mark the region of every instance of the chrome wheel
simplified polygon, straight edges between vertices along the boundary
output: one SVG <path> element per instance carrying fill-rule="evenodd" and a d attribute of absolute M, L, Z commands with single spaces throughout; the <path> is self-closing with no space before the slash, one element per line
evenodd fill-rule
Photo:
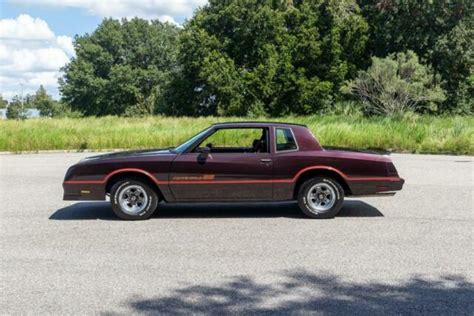
<path fill-rule="evenodd" d="M 119 199 L 118 197 L 120 207 L 122 211 L 130 215 L 136 215 L 142 212 L 146 208 L 148 201 L 148 196 L 144 188 L 138 185 L 128 185 L 121 190 L 119 194 Z"/>
<path fill-rule="evenodd" d="M 331 209 L 334 205 L 336 201 L 336 194 L 335 189 L 331 186 L 325 183 L 317 183 L 312 186 L 309 190 L 307 194 L 307 202 L 310 208 L 314 211 L 318 213 L 325 212 Z"/>

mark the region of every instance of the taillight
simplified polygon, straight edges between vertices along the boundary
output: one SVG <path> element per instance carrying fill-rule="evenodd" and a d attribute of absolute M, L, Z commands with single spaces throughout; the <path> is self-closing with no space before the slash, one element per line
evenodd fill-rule
<path fill-rule="evenodd" d="M 388 162 L 386 163 L 387 173 L 390 175 L 396 175 L 397 177 L 398 173 L 393 163 L 392 162 Z"/>

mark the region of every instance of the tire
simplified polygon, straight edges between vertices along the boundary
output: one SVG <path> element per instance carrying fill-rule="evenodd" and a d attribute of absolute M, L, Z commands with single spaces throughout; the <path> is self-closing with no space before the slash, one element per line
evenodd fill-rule
<path fill-rule="evenodd" d="M 145 220 L 152 216 L 156 209 L 158 204 L 158 196 L 156 191 L 147 184 L 142 181 L 131 178 L 121 180 L 114 184 L 111 189 L 111 196 L 110 200 L 113 211 L 120 219 L 127 220 Z"/>
<path fill-rule="evenodd" d="M 342 207 L 344 200 L 344 191 L 340 184 L 334 179 L 327 177 L 315 177 L 304 182 L 300 187 L 298 193 L 298 204 L 302 212 L 308 217 L 316 219 L 323 219 L 332 218 L 338 214 Z M 314 198 L 309 199 L 309 192 L 311 191 Z"/>

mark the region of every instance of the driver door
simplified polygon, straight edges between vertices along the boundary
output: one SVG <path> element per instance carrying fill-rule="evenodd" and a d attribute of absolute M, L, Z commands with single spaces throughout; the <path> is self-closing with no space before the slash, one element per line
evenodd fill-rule
<path fill-rule="evenodd" d="M 177 201 L 235 201 L 272 200 L 273 190 L 272 180 L 273 176 L 273 166 L 269 146 L 269 132 L 267 128 L 222 128 L 217 130 L 189 152 L 179 155 L 172 163 L 170 175 L 170 188 Z"/>

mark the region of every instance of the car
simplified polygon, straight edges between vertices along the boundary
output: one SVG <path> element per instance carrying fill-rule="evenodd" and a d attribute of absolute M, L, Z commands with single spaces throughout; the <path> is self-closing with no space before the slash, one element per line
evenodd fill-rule
<path fill-rule="evenodd" d="M 113 211 L 119 218 L 127 220 L 148 219 L 156 210 L 160 202 L 166 203 L 201 202 L 258 202 L 297 201 L 300 209 L 309 218 L 332 218 L 340 211 L 345 197 L 393 195 L 402 188 L 404 183 L 387 153 L 323 148 L 307 126 L 298 124 L 266 122 L 229 122 L 212 125 L 178 146 L 173 148 L 118 152 L 85 158 L 67 170 L 63 184 L 65 200 L 104 200 L 109 196 Z"/>

